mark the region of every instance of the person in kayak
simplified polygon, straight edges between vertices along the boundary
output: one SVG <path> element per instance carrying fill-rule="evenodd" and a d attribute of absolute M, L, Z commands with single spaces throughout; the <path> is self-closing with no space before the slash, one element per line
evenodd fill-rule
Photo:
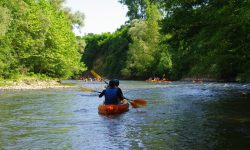
<path fill-rule="evenodd" d="M 109 86 L 104 90 L 100 93 L 99 98 L 101 98 L 104 94 L 105 98 L 104 104 L 119 104 L 122 99 L 123 101 L 123 95 L 121 89 L 116 87 L 116 83 L 115 80 L 110 80 L 109 82 Z"/>
<path fill-rule="evenodd" d="M 120 101 L 121 103 L 125 102 L 122 100 L 126 99 L 123 95 L 123 93 L 121 89 L 119 87 L 119 80 L 118 79 L 114 79 L 115 84 L 116 88 L 118 88 L 119 91 L 121 91 L 122 99 Z"/>
<path fill-rule="evenodd" d="M 124 100 L 124 97 L 122 91 L 119 87 L 119 80 L 118 79 L 114 79 L 115 85 L 117 89 L 118 87 L 118 90 L 120 90 L 123 98 Z"/>

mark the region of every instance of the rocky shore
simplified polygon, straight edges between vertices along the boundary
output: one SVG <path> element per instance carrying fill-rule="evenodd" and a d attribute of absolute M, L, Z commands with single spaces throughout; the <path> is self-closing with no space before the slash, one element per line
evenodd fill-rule
<path fill-rule="evenodd" d="M 24 80 L 22 81 L 5 81 L 1 83 L 0 90 L 16 90 L 33 89 L 39 89 L 56 88 L 62 88 L 73 87 L 63 84 L 59 81 L 51 80 L 46 81 L 32 80 Z"/>

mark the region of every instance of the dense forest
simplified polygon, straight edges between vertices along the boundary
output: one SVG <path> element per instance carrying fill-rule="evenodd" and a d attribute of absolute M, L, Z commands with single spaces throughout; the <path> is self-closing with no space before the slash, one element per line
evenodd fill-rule
<path fill-rule="evenodd" d="M 150 77 L 156 76 L 160 77 L 165 76 L 171 80 L 179 80 L 185 78 L 200 78 L 230 81 L 250 82 L 250 2 L 246 0 L 150 0 L 117 0 L 122 4 L 127 6 L 129 10 L 127 14 L 129 20 L 113 33 L 89 34 L 82 37 L 78 37 L 73 33 L 73 28 L 84 26 L 84 15 L 79 12 L 73 13 L 67 8 L 63 7 L 64 0 L 0 0 L 0 79 L 14 79 L 23 76 L 45 76 L 55 78 L 77 78 L 87 69 L 92 69 L 105 76 L 111 78 L 136 79 L 146 79 Z"/>
<path fill-rule="evenodd" d="M 87 44 L 84 52 L 83 59 L 89 69 L 94 69 L 109 77 L 116 77 L 128 79 L 145 79 L 154 76 L 160 76 L 165 75 L 172 80 L 177 80 L 185 78 L 201 78 L 228 81 L 233 81 L 250 82 L 250 2 L 246 0 L 209 0 L 167 0 L 120 0 L 119 2 L 127 6 L 129 10 L 127 14 L 129 21 L 114 33 L 104 33 L 100 35 L 89 34 L 83 38 Z"/>
<path fill-rule="evenodd" d="M 84 15 L 78 12 L 72 14 L 70 10 L 62 6 L 63 0 L 57 0 L 0 0 L 0 18 L 1 22 L 0 27 L 0 78 L 5 79 L 16 79 L 21 77 L 19 76 L 42 76 L 56 78 L 68 78 L 78 74 L 87 69 L 81 61 L 81 52 L 83 48 L 81 43 L 81 39 L 76 37 L 72 30 L 73 27 L 82 26 L 83 24 Z"/>

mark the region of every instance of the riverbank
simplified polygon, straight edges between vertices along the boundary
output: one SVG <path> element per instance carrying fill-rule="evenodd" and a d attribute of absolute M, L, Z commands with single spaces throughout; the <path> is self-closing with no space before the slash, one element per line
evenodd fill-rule
<path fill-rule="evenodd" d="M 1 81 L 0 84 L 0 90 L 17 90 L 34 89 L 39 89 L 56 88 L 65 88 L 74 86 L 72 85 L 60 83 L 62 82 L 59 80 L 21 80 L 19 81 Z"/>

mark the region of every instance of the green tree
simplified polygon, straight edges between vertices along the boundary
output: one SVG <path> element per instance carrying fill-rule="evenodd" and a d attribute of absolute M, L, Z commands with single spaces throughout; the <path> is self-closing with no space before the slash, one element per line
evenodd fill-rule
<path fill-rule="evenodd" d="M 0 41 L 2 50 L 0 54 L 0 58 L 8 58 L 8 60 L 1 59 L 1 64 L 5 64 L 2 74 L 0 74 L 3 78 L 12 78 L 16 75 L 21 74 L 44 74 L 51 77 L 67 78 L 85 69 L 84 65 L 80 61 L 81 55 L 79 52 L 79 48 L 77 40 L 72 30 L 73 22 L 68 16 L 70 15 L 62 8 L 62 1 L 52 1 L 40 0 L 36 1 L 30 0 L 20 0 L 22 1 L 14 0 L 13 1 L 1 0 L 0 6 L 7 8 L 11 11 L 12 20 L 8 30 L 5 35 Z"/>
<path fill-rule="evenodd" d="M 0 6 L 0 13 L 1 11 L 0 18 L 1 22 L 0 27 L 0 37 L 5 35 L 5 34 L 9 28 L 10 23 L 11 21 L 11 17 L 9 9 L 4 7 Z"/>
<path fill-rule="evenodd" d="M 170 56 L 167 49 L 160 45 L 161 41 L 161 36 L 159 32 L 159 26 L 158 22 L 160 19 L 160 14 L 158 10 L 157 6 L 152 3 L 149 3 L 149 1 L 145 0 L 146 8 L 146 20 L 135 20 L 137 19 L 131 21 L 131 26 L 129 32 L 131 36 L 132 40 L 132 44 L 130 44 L 126 63 L 126 67 L 122 70 L 123 76 L 130 78 L 146 78 L 154 74 L 160 74 L 168 70 L 171 66 L 171 61 Z"/>
<path fill-rule="evenodd" d="M 250 68 L 249 61 L 249 37 L 248 35 L 250 30 L 249 26 L 250 12 L 249 14 L 250 3 L 244 0 L 236 1 L 231 0 L 227 1 L 174 1 L 162 1 L 164 8 L 168 15 L 163 19 L 162 26 L 163 24 L 162 31 L 166 34 L 171 34 L 173 35 L 171 39 L 167 41 L 170 45 L 171 53 L 173 57 L 173 67 L 172 74 L 178 78 L 185 76 L 211 77 L 219 79 L 234 80 L 242 75 L 249 73 Z"/>
<path fill-rule="evenodd" d="M 128 45 L 130 41 L 130 38 L 128 34 L 128 26 L 126 25 L 124 26 L 123 26 L 114 33 L 113 34 L 109 33 L 104 33 L 100 35 L 93 34 L 89 34 L 83 38 L 86 42 L 86 46 L 84 51 L 83 60 L 87 66 L 89 70 L 93 69 L 106 76 L 111 78 L 114 77 L 121 77 L 121 69 L 123 69 L 125 64 L 127 53 Z"/>

